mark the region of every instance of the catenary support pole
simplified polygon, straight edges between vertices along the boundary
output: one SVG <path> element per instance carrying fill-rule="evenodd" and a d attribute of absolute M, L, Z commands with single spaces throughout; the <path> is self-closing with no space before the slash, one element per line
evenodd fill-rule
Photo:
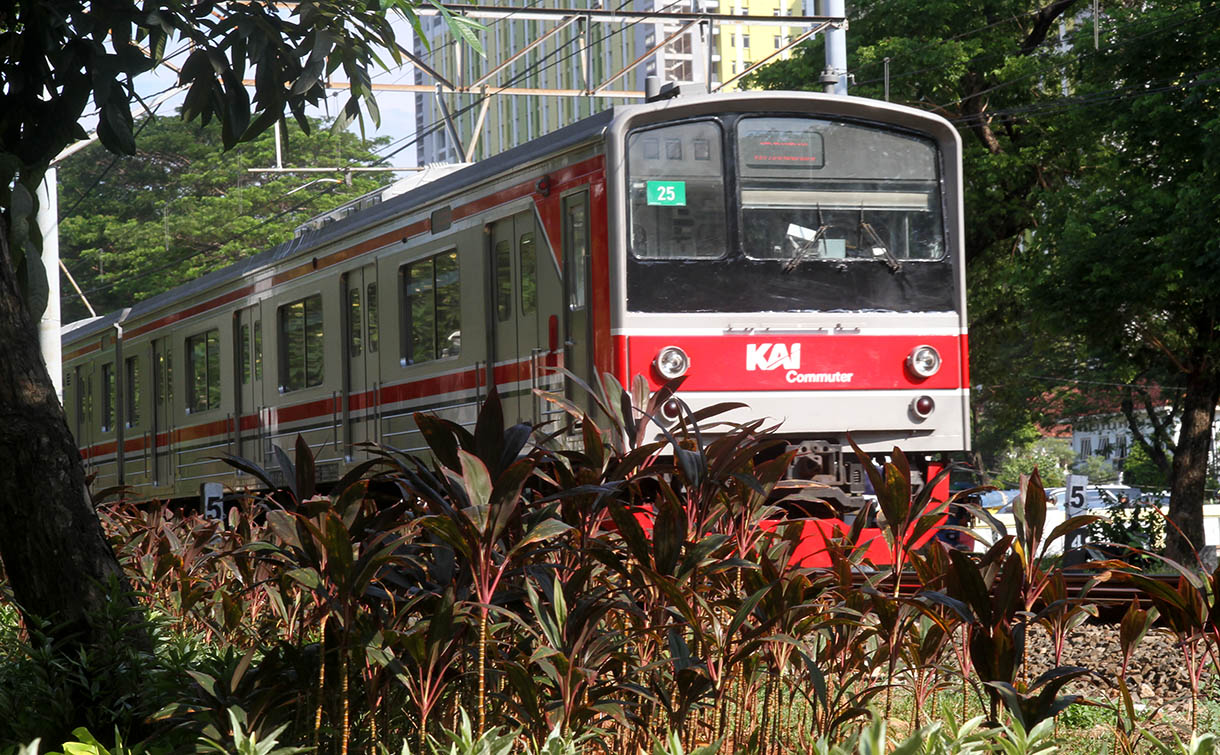
<path fill-rule="evenodd" d="M 38 328 L 41 352 L 53 385 L 61 403 L 63 399 L 60 295 L 57 184 L 55 167 L 50 167 L 38 192 L 38 205 L 37 223 L 42 235 L 42 262 L 47 281 L 48 290 L 47 305 L 39 321 Z"/>
<path fill-rule="evenodd" d="M 837 80 L 833 87 L 832 93 L 840 95 L 848 95 L 847 74 L 846 29 L 840 27 L 827 30 L 825 34 L 825 53 L 826 73 L 830 76 L 834 76 Z M 823 14 L 830 17 L 845 17 L 845 0 L 823 0 L 824 5 Z"/>

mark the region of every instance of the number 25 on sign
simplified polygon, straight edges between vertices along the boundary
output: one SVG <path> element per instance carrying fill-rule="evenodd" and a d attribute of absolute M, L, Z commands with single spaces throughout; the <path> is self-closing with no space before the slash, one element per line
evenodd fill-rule
<path fill-rule="evenodd" d="M 685 181 L 647 181 L 647 204 L 663 206 L 686 206 L 686 201 Z"/>

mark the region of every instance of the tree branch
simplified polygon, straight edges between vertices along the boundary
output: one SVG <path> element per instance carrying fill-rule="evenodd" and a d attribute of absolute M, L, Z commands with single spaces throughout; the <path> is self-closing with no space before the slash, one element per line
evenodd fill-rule
<path fill-rule="evenodd" d="M 1019 49 L 1020 56 L 1029 55 L 1045 42 L 1047 35 L 1058 18 L 1069 10 L 1079 0 L 1057 0 L 1041 8 L 1033 17 L 1033 25 Z"/>

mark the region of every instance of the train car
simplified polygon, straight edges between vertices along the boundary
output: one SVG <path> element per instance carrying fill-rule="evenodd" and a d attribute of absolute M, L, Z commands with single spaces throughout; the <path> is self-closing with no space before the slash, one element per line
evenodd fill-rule
<path fill-rule="evenodd" d="M 939 116 L 879 101 L 808 93 L 744 92 L 671 98 L 611 109 L 477 164 L 444 167 L 314 222 L 292 241 L 124 310 L 67 326 L 63 332 L 65 407 L 96 486 L 123 485 L 141 498 L 193 498 L 207 482 L 238 491 L 256 483 L 213 457 L 231 452 L 276 469 L 274 446 L 290 449 L 299 432 L 315 452 L 320 479 L 336 479 L 371 441 L 410 451 L 424 446 L 411 416 L 422 409 L 470 426 L 491 386 L 497 387 L 512 418 L 537 424 L 559 420 L 533 389 L 561 391 L 583 400 L 558 367 L 589 381 L 606 371 L 625 381 L 644 373 L 653 387 L 684 374 L 680 397 L 693 410 L 730 399 L 749 405 L 726 419 L 773 418 L 797 454 L 792 475 L 826 483 L 826 499 L 848 502 L 868 492 L 847 435 L 867 451 L 884 455 L 896 444 L 917 460 L 926 480 L 946 454 L 969 447 L 968 372 L 962 228 L 960 139 Z"/>

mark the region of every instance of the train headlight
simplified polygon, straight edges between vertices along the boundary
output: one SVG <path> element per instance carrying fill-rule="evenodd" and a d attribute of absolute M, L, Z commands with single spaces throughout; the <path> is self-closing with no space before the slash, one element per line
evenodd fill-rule
<path fill-rule="evenodd" d="M 926 379 L 936 374 L 940 369 L 942 362 L 941 358 L 936 349 L 928 345 L 919 345 L 907 356 L 906 365 L 911 374 L 921 379 Z"/>
<path fill-rule="evenodd" d="M 654 365 L 660 374 L 667 379 L 673 379 L 684 375 L 690 367 L 690 360 L 687 354 L 678 346 L 666 346 L 659 351 L 654 361 Z"/>

